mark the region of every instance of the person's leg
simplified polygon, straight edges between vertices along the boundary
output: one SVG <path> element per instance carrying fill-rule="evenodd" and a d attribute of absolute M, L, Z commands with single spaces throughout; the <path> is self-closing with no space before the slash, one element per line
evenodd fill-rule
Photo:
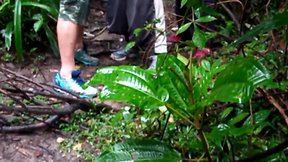
<path fill-rule="evenodd" d="M 99 61 L 98 58 L 93 57 L 89 55 L 86 49 L 84 49 L 83 38 L 84 27 L 82 25 L 78 25 L 78 29 L 75 46 L 74 55 L 75 55 L 74 58 L 78 63 L 80 63 L 91 66 L 95 66 L 99 65 Z"/>
<path fill-rule="evenodd" d="M 76 92 L 80 97 L 87 98 L 87 97 L 91 98 L 97 94 L 97 89 L 90 87 L 84 90 L 81 86 L 83 84 L 83 80 L 80 77 L 80 70 L 75 70 L 75 64 L 74 57 L 75 49 L 81 46 L 82 42 L 83 25 L 84 25 L 86 18 L 88 14 L 87 10 L 89 5 L 89 0 L 84 1 L 66 0 L 61 0 L 60 5 L 60 12 L 57 25 L 57 35 L 59 48 L 60 52 L 61 62 L 61 67 L 60 72 L 56 74 L 53 81 L 55 85 L 60 87 L 62 89 L 72 92 Z M 58 89 L 57 90 L 62 92 L 62 90 Z"/>
<path fill-rule="evenodd" d="M 129 40 L 128 25 L 126 14 L 126 8 L 127 0 L 108 0 L 107 7 L 107 13 L 108 31 L 111 33 L 122 35 L 124 36 L 126 41 Z M 123 44 L 122 46 L 115 51 L 111 53 L 110 57 L 114 60 L 117 61 L 121 61 L 125 60 L 127 55 L 130 50 L 126 50 L 125 47 L 126 44 Z"/>
<path fill-rule="evenodd" d="M 128 22 L 128 28 L 129 40 L 126 41 L 134 41 L 136 42 L 135 46 L 137 46 L 140 48 L 145 49 L 149 44 L 153 38 L 154 36 L 154 31 L 149 31 L 143 30 L 137 37 L 134 33 L 134 30 L 138 28 L 144 28 L 146 23 L 153 23 L 153 21 L 155 17 L 154 4 L 154 0 L 127 0 L 126 13 L 126 18 Z"/>
<path fill-rule="evenodd" d="M 99 64 L 99 60 L 97 58 L 89 56 L 89 54 L 83 48 L 83 34 L 84 26 L 86 22 L 89 12 L 89 4 L 90 0 L 61 0 L 60 3 L 59 19 L 66 20 L 64 21 L 69 21 L 67 31 L 64 31 L 64 29 L 67 24 L 63 23 L 62 24 L 61 20 L 57 26 L 59 30 L 58 34 L 63 32 L 63 37 L 64 35 L 63 41 L 67 41 L 69 38 L 69 32 L 72 35 L 77 34 L 75 39 L 73 40 L 74 48 L 74 59 L 78 62 L 86 65 L 90 65 L 95 66 Z M 72 30 L 74 29 L 72 28 L 77 28 L 76 32 Z M 70 31 L 69 25 L 70 27 L 71 25 L 71 33 Z M 67 35 L 64 34 L 68 31 Z M 61 30 L 62 26 L 63 24 L 63 30 L 62 28 Z"/>
<path fill-rule="evenodd" d="M 59 48 L 60 52 L 61 62 L 61 66 L 60 73 L 62 78 L 68 79 L 72 77 L 72 75 L 71 77 L 72 72 L 75 68 L 74 54 L 78 35 L 80 26 L 76 23 L 59 18 L 57 24 L 57 35 Z"/>
<path fill-rule="evenodd" d="M 156 23 L 155 26 L 156 30 L 155 31 L 155 36 L 156 40 L 155 41 L 155 45 L 154 50 L 155 54 L 166 53 L 167 53 L 167 44 L 166 29 L 165 16 L 163 2 L 162 0 L 154 0 L 155 15 L 155 19 L 160 20 L 160 22 Z"/>
<path fill-rule="evenodd" d="M 111 33 L 122 35 L 127 35 L 127 30 L 128 26 L 126 16 L 126 1 L 128 0 L 108 0 L 107 5 L 107 17 L 108 31 Z"/>
<path fill-rule="evenodd" d="M 126 23 L 125 26 L 126 27 L 121 33 L 117 33 L 124 35 L 126 39 L 125 38 L 126 42 L 134 41 L 135 43 L 134 47 L 128 50 L 124 46 L 119 49 L 111 54 L 111 58 L 117 61 L 121 61 L 126 59 L 127 55 L 129 57 L 136 56 L 139 51 L 140 47 L 143 51 L 144 50 L 152 39 L 153 37 L 152 31 L 148 31 L 144 30 L 137 36 L 134 34 L 134 30 L 138 28 L 143 28 L 145 27 L 145 23 L 152 23 L 154 16 L 154 5 L 153 0 L 116 0 L 113 2 L 117 1 L 121 1 L 121 17 L 122 21 L 118 24 L 121 24 L 122 22 Z M 124 10 L 124 15 L 123 13 Z"/>
<path fill-rule="evenodd" d="M 155 18 L 157 20 L 159 20 L 159 22 L 155 24 L 155 29 L 156 27 L 155 34 L 154 53 L 154 55 L 150 56 L 151 64 L 150 62 L 149 68 L 155 68 L 157 63 L 157 54 L 160 54 L 167 53 L 167 44 L 166 29 L 165 16 L 163 2 L 162 0 L 154 0 Z"/>

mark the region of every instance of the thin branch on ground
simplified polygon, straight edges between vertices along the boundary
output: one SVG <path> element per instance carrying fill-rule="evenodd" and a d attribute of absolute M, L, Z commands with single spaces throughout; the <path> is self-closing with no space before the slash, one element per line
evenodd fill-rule
<path fill-rule="evenodd" d="M 30 132 L 39 129 L 51 126 L 62 116 L 69 115 L 73 113 L 78 110 L 82 110 L 87 111 L 92 109 L 97 111 L 105 108 L 109 110 L 118 111 L 112 107 L 106 104 L 100 102 L 94 99 L 83 99 L 73 94 L 68 93 L 67 95 L 60 94 L 52 89 L 59 88 L 54 86 L 46 83 L 40 83 L 32 80 L 24 76 L 6 68 L 0 65 L 0 74 L 1 78 L 0 93 L 1 97 L 0 108 L 0 117 L 1 121 L 0 126 L 0 132 L 4 133 L 25 132 L 29 131 Z M 8 122 L 12 116 L 17 116 L 20 121 L 15 124 Z M 42 119 L 37 117 L 44 116 L 44 119 Z"/>
<path fill-rule="evenodd" d="M 259 89 L 261 88 L 257 89 L 258 93 L 260 93 L 265 96 L 266 96 L 266 97 L 271 104 L 276 108 L 284 119 L 286 123 L 287 126 L 288 124 L 288 116 L 285 111 L 286 109 L 287 111 L 287 108 L 283 108 L 277 100 L 267 91 L 263 89 Z"/>

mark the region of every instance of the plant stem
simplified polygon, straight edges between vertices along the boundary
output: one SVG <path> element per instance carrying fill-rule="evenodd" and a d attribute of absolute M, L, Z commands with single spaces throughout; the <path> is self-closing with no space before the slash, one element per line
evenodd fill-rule
<path fill-rule="evenodd" d="M 206 137 L 204 132 L 202 128 L 202 123 L 201 125 L 200 119 L 199 117 L 195 117 L 195 126 L 199 134 L 201 141 L 203 145 L 204 149 L 205 152 L 209 162 L 212 162 L 213 161 L 211 155 L 209 151 L 209 145 Z"/>
<path fill-rule="evenodd" d="M 167 117 L 165 125 L 160 139 L 161 139 L 161 142 L 163 140 L 165 132 L 167 128 L 170 116 L 171 116 L 171 113 L 168 113 L 168 117 Z"/>

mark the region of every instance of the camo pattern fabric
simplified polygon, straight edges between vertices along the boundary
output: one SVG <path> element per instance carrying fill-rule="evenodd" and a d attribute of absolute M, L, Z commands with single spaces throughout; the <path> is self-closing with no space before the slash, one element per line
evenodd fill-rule
<path fill-rule="evenodd" d="M 61 18 L 65 20 L 71 21 L 84 26 L 89 13 L 89 4 L 90 0 L 61 0 L 60 3 L 60 7 L 59 18 Z"/>

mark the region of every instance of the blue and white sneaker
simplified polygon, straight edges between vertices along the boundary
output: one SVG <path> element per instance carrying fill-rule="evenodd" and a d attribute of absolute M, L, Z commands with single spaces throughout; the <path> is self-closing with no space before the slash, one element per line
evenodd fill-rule
<path fill-rule="evenodd" d="M 80 96 L 78 97 L 85 98 L 92 98 L 96 96 L 98 92 L 98 90 L 97 89 L 90 86 L 86 89 L 83 89 L 80 84 L 84 85 L 83 84 L 84 82 L 82 78 L 80 78 L 80 72 L 77 78 L 73 78 L 73 77 L 69 79 L 65 79 L 60 76 L 60 73 L 57 73 L 54 78 L 53 81 L 54 85 L 55 85 L 61 88 L 56 88 L 55 87 L 56 91 L 66 94 L 64 90 L 68 91 L 72 93 L 75 93 Z"/>
<path fill-rule="evenodd" d="M 81 71 L 80 69 L 74 69 L 72 72 L 72 79 L 74 79 L 81 87 L 85 82 L 83 79 L 83 78 L 80 77 Z"/>

